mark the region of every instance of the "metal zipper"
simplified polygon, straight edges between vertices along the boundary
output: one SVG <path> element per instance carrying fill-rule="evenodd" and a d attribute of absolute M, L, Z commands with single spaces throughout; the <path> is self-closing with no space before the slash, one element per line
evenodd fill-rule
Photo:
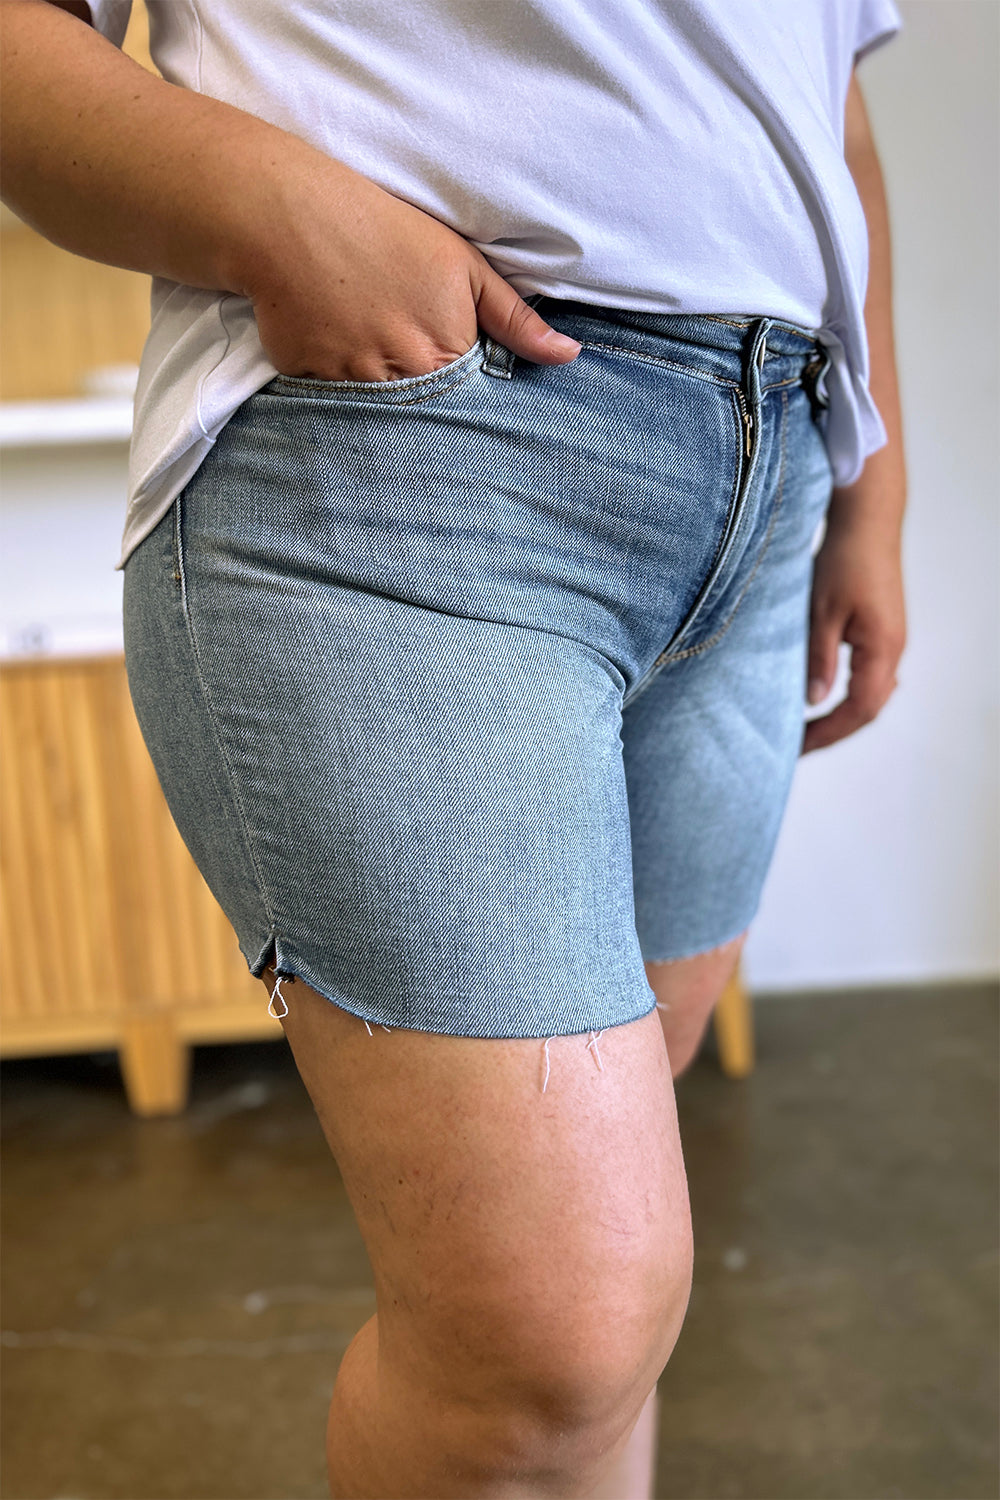
<path fill-rule="evenodd" d="M 741 411 L 745 435 L 745 451 L 747 458 L 751 456 L 753 418 L 746 401 L 743 391 L 739 386 L 734 386 L 735 391 Z"/>
<path fill-rule="evenodd" d="M 747 401 L 741 386 L 737 385 L 735 388 L 742 416 L 745 436 L 745 453 L 747 458 L 751 457 L 753 437 L 753 417 L 748 407 Z M 762 369 L 766 355 L 766 338 L 762 337 L 756 355 L 756 362 L 758 369 Z"/>

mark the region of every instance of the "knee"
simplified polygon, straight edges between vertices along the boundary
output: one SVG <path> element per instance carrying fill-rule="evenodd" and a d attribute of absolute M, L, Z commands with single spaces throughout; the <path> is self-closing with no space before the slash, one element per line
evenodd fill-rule
<path fill-rule="evenodd" d="M 541 1307 L 529 1299 L 512 1300 L 499 1325 L 480 1324 L 481 1380 L 467 1385 L 461 1399 L 477 1427 L 476 1447 L 486 1474 L 530 1482 L 542 1493 L 564 1493 L 558 1485 L 579 1486 L 593 1482 L 625 1441 L 676 1344 L 690 1297 L 692 1250 L 689 1223 L 684 1232 L 673 1237 L 669 1253 L 636 1284 L 627 1277 L 589 1285 L 583 1280 L 568 1288 L 566 1296 Z"/>
<path fill-rule="evenodd" d="M 673 1267 L 670 1278 L 659 1285 L 656 1295 L 633 1299 L 627 1306 L 619 1294 L 587 1301 L 585 1292 L 566 1314 L 561 1326 L 553 1325 L 551 1341 L 545 1349 L 535 1349 L 514 1383 L 519 1393 L 518 1408 L 545 1429 L 572 1432 L 584 1447 L 594 1439 L 600 1445 L 628 1429 L 667 1363 L 679 1336 L 690 1296 L 691 1281 L 689 1264 Z"/>

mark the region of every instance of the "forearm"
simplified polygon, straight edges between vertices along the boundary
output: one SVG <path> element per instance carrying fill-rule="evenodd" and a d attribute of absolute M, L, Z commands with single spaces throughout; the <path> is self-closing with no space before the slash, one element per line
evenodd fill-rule
<path fill-rule="evenodd" d="M 195 286 L 243 292 L 249 267 L 297 201 L 336 194 L 352 172 L 288 133 L 234 107 L 171 84 L 150 73 L 85 24 L 43 0 L 1 0 L 2 54 L 2 200 L 48 239 L 81 256 Z"/>
<path fill-rule="evenodd" d="M 834 489 L 830 518 L 834 522 L 843 519 L 854 523 L 859 517 L 897 533 L 901 525 L 906 502 L 907 481 L 895 351 L 892 305 L 892 254 L 888 206 L 879 158 L 869 136 L 867 141 L 848 149 L 847 160 L 865 213 L 869 242 L 869 272 L 864 312 L 870 359 L 869 388 L 889 436 L 887 445 L 868 456 L 864 469 L 853 485 Z"/>

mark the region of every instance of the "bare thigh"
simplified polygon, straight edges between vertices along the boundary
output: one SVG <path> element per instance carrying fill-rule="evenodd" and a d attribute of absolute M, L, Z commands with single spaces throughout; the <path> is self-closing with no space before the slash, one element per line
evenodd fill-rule
<path fill-rule="evenodd" d="M 405 1371 L 416 1387 L 448 1399 L 510 1402 L 521 1371 L 558 1381 L 561 1371 L 585 1370 L 596 1361 L 633 1368 L 636 1349 L 650 1350 L 648 1368 L 635 1367 L 636 1409 L 657 1377 L 679 1329 L 676 1300 L 660 1294 L 690 1274 L 689 1204 L 670 1069 L 657 1013 L 604 1031 L 595 1049 L 584 1034 L 549 1041 L 548 1078 L 541 1040 L 468 1038 L 409 1030 L 372 1028 L 298 982 L 283 984 L 285 1033 L 350 1197 L 373 1267 L 378 1301 L 379 1357 Z M 662 1307 L 663 1328 L 650 1327 L 650 1308 Z M 602 1345 L 593 1347 L 597 1317 Z"/>

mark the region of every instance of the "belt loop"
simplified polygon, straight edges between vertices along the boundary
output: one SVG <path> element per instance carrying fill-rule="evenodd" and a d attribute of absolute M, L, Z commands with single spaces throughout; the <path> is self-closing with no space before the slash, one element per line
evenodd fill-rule
<path fill-rule="evenodd" d="M 772 325 L 773 320 L 767 316 L 758 319 L 751 344 L 749 364 L 751 370 L 758 372 L 762 369 L 766 355 L 766 336 Z"/>
<path fill-rule="evenodd" d="M 483 334 L 484 358 L 482 368 L 484 372 L 500 378 L 511 379 L 516 355 L 491 336 Z M 522 299 L 534 310 L 539 302 L 546 300 L 547 294 L 537 291 L 528 294 Z"/>
<path fill-rule="evenodd" d="M 817 340 L 813 353 L 803 372 L 802 383 L 808 395 L 815 419 L 829 405 L 829 399 L 824 388 L 820 388 L 832 362 L 832 358 L 829 348 Z"/>
<path fill-rule="evenodd" d="M 761 373 L 766 354 L 766 336 L 772 325 L 773 320 L 768 317 L 760 317 L 753 326 L 753 331 L 748 352 L 745 379 L 745 394 L 752 408 L 758 408 L 761 397 Z"/>
<path fill-rule="evenodd" d="M 492 337 L 484 334 L 484 359 L 481 367 L 484 372 L 500 378 L 511 379 L 515 354 Z"/>

